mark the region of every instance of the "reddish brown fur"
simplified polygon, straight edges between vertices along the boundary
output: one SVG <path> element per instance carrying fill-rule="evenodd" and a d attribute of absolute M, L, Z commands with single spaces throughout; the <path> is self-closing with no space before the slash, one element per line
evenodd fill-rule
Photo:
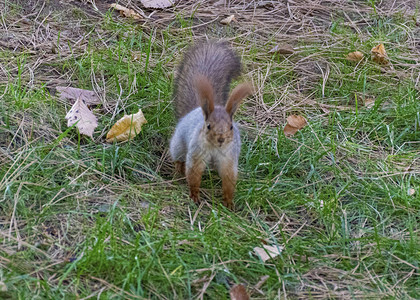
<path fill-rule="evenodd" d="M 194 159 L 194 161 L 192 167 L 186 170 L 186 174 L 187 180 L 190 190 L 190 197 L 197 205 L 200 201 L 199 192 L 201 182 L 202 174 L 205 168 L 205 165 L 202 160 L 198 158 L 199 159 Z"/>
<path fill-rule="evenodd" d="M 217 147 L 223 146 L 221 145 L 230 143 L 233 139 L 233 131 L 230 129 L 232 125 L 232 119 L 226 112 L 225 108 L 220 106 L 216 106 L 213 112 L 208 117 L 204 128 L 206 135 L 207 141 Z M 223 142 L 221 144 L 218 140 L 223 138 Z M 211 130 L 207 129 L 207 125 L 210 125 L 210 129 Z"/>
<path fill-rule="evenodd" d="M 215 162 L 222 181 L 223 197 L 223 204 L 229 208 L 233 208 L 233 200 L 237 176 L 237 159 L 240 149 L 240 141 L 237 146 L 232 144 L 234 137 L 233 116 L 243 98 L 252 93 L 252 87 L 248 84 L 242 84 L 236 87 L 228 98 L 229 89 L 232 79 L 240 75 L 241 65 L 239 58 L 226 42 L 212 42 L 196 44 L 186 52 L 175 77 L 174 92 L 174 98 L 176 117 L 179 119 L 185 116 L 181 121 L 188 122 L 188 113 L 200 105 L 206 121 L 197 135 L 195 124 L 186 126 L 184 122 L 182 128 L 189 128 L 190 133 L 186 134 L 177 142 L 183 147 L 187 146 L 187 163 L 175 161 L 177 171 L 181 174 L 185 168 L 187 181 L 190 189 L 190 196 L 195 203 L 199 203 L 199 192 L 202 175 L 207 163 Z M 193 143 L 193 147 L 185 145 L 186 139 Z"/>
<path fill-rule="evenodd" d="M 175 161 L 175 168 L 177 173 L 183 176 L 185 175 L 185 162 L 177 161 Z"/>
<path fill-rule="evenodd" d="M 211 41 L 198 43 L 189 48 L 185 53 L 184 57 L 179 66 L 174 82 L 174 100 L 176 116 L 179 119 L 200 105 L 196 88 L 194 82 L 197 76 L 201 74 L 207 78 L 214 90 L 214 104 L 224 106 L 227 100 L 230 84 L 232 79 L 240 75 L 241 67 L 240 59 L 230 47 L 227 42 L 221 42 Z"/>
<path fill-rule="evenodd" d="M 244 98 L 253 93 L 253 89 L 252 89 L 251 85 L 247 84 L 246 82 L 235 87 L 230 96 L 226 104 L 226 109 L 227 113 L 231 116 L 234 114 L 240 103 Z"/>
<path fill-rule="evenodd" d="M 214 109 L 214 91 L 209 81 L 206 77 L 202 75 L 198 75 L 195 82 L 200 98 L 200 104 L 202 108 L 205 115 L 206 120 L 207 119 Z"/>
<path fill-rule="evenodd" d="M 223 198 L 223 203 L 227 208 L 232 209 L 233 209 L 233 199 L 235 190 L 236 180 L 237 180 L 236 175 L 233 171 L 232 161 L 230 164 L 223 165 L 221 169 L 219 171 L 219 176 L 220 174 L 222 180 Z"/>

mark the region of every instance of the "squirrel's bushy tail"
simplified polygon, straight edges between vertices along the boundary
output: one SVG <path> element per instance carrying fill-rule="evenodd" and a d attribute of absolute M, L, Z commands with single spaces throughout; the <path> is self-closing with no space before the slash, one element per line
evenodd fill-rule
<path fill-rule="evenodd" d="M 232 79 L 240 75 L 241 69 L 240 59 L 236 54 L 229 46 L 227 42 L 219 42 L 211 41 L 197 44 L 189 48 L 185 54 L 177 71 L 174 83 L 174 98 L 176 117 L 179 119 L 186 115 L 186 114 L 200 105 L 199 96 L 195 82 L 197 76 L 206 76 L 214 90 L 214 95 L 215 105 L 225 106 L 228 96 L 230 84 Z"/>

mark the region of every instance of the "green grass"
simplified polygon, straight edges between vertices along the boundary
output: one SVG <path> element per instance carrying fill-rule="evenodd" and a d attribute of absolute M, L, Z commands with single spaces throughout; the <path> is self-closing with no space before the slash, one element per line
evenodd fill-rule
<path fill-rule="evenodd" d="M 121 19 L 110 13 L 94 19 L 82 11 L 69 10 L 70 20 L 54 31 L 58 52 L 49 60 L 32 51 L 0 51 L 0 62 L 3 66 L 0 82 L 0 288 L 0 298 L 20 299 L 143 298 L 188 298 L 229 299 L 229 288 L 236 283 L 244 283 L 254 298 L 416 298 L 420 297 L 420 213 L 420 130 L 420 94 L 416 82 L 415 57 L 411 45 L 416 29 L 414 20 L 400 15 L 384 16 L 372 10 L 364 16 L 371 21 L 356 33 L 337 12 L 321 40 L 308 42 L 303 37 L 296 42 L 297 52 L 287 57 L 267 52 L 276 39 L 256 34 L 249 39 L 238 34 L 250 28 L 220 27 L 215 22 L 206 27 L 193 27 L 200 23 L 200 9 L 177 12 L 171 22 L 162 27 L 152 27 Z M 202 185 L 202 198 L 207 201 L 199 208 L 189 200 L 186 182 L 175 177 L 168 152 L 168 143 L 175 124 L 171 100 L 173 71 L 185 47 L 203 33 L 213 37 L 231 37 L 243 57 L 246 74 L 261 90 L 240 109 L 237 119 L 241 125 L 243 145 L 240 160 L 240 175 L 235 198 L 236 211 L 229 211 L 220 204 L 220 179 L 213 171 L 205 174 Z M 106 102 L 93 109 L 99 124 L 93 140 L 67 128 L 65 115 L 71 104 L 59 100 L 54 88 L 58 84 L 106 92 Z M 148 122 L 138 137 L 130 143 L 106 144 L 103 136 L 122 115 L 142 109 Z M 310 123 L 290 139 L 283 134 L 284 118 L 293 113 L 304 115 Z M 384 43 L 394 67 L 385 71 L 370 60 L 370 49 L 380 42 Z M 252 250 L 265 244 L 285 246 L 280 256 L 263 263 Z M 81 20 L 79 29 L 88 35 L 86 43 L 75 45 L 65 29 L 72 21 Z M 344 58 L 347 52 L 361 50 L 366 58 L 357 66 Z M 18 20 L 21 10 L 13 5 L 13 14 L 1 16 L 8 21 Z M 367 97 L 376 100 L 372 109 L 362 105 Z M 258 290 L 253 288 L 265 274 L 270 276 Z M 38 69 L 33 70 L 38 58 L 44 59 Z M 263 111 L 261 100 L 271 111 Z M 317 103 L 301 102 L 305 97 Z"/>

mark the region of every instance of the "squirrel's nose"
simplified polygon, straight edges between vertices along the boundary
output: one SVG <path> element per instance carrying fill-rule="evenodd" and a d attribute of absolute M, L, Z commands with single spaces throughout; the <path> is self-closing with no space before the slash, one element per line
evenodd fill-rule
<path fill-rule="evenodd" d="M 225 139 L 223 137 L 219 137 L 218 140 L 219 143 L 223 143 Z"/>

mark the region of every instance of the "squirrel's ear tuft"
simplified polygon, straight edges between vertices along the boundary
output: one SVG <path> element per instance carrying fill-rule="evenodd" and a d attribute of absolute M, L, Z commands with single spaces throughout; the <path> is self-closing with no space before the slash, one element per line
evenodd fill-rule
<path fill-rule="evenodd" d="M 230 96 L 226 104 L 225 108 L 227 112 L 231 117 L 233 116 L 242 100 L 253 93 L 253 89 L 250 83 L 244 83 L 235 87 Z"/>
<path fill-rule="evenodd" d="M 198 75 L 196 78 L 195 83 L 199 96 L 200 100 L 200 104 L 204 114 L 206 120 L 213 111 L 214 109 L 214 90 L 208 78 L 202 75 Z"/>

